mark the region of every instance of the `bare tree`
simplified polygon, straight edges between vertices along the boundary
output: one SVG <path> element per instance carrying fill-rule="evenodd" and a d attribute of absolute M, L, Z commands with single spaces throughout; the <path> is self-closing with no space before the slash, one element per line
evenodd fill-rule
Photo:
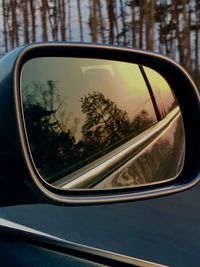
<path fill-rule="evenodd" d="M 153 50 L 154 48 L 154 24 L 155 16 L 156 4 L 156 0 L 148 0 L 150 1 L 146 1 L 146 6 L 147 8 L 145 13 L 146 27 L 146 48 L 149 50 Z"/>
<path fill-rule="evenodd" d="M 7 13 L 7 6 L 5 2 L 5 0 L 3 0 L 2 4 L 3 14 L 3 30 L 4 38 L 5 52 L 8 52 L 8 33 L 7 18 L 8 20 Z"/>
<path fill-rule="evenodd" d="M 12 33 L 11 40 L 12 48 L 14 48 L 14 47 L 19 45 L 19 40 L 18 29 L 17 12 L 17 0 L 11 0 L 11 6 L 12 22 Z"/>
<path fill-rule="evenodd" d="M 68 0 L 68 28 L 69 38 L 68 36 L 70 42 L 72 40 L 72 36 L 71 21 L 71 0 Z"/>
<path fill-rule="evenodd" d="M 191 67 L 191 59 L 190 55 L 191 51 L 190 50 L 190 15 L 189 4 L 189 0 L 182 0 L 183 10 L 183 18 L 184 24 L 183 31 L 182 42 L 183 64 L 188 70 L 189 71 Z"/>
<path fill-rule="evenodd" d="M 23 20 L 24 36 L 24 43 L 29 43 L 30 39 L 29 41 L 29 18 L 28 5 L 28 1 L 24 0 L 26 1 L 23 1 L 22 5 L 23 13 Z"/>
<path fill-rule="evenodd" d="M 58 40 L 58 1 L 56 0 L 54 0 L 50 3 L 49 4 L 47 0 L 46 3 L 46 5 L 48 14 L 48 18 L 50 27 L 51 28 L 52 38 L 54 41 Z"/>
<path fill-rule="evenodd" d="M 35 42 L 36 40 L 36 25 L 35 10 L 35 2 L 31 0 L 29 0 L 30 8 L 31 23 L 32 35 L 32 42 Z"/>
<path fill-rule="evenodd" d="M 120 0 L 120 9 L 122 25 L 122 30 L 121 34 L 123 38 L 123 45 L 126 46 L 127 44 L 127 34 L 126 30 L 127 32 L 126 26 L 127 28 L 126 24 L 126 20 L 125 5 L 124 7 L 123 2 L 124 1 Z"/>
<path fill-rule="evenodd" d="M 80 41 L 83 41 L 83 31 L 82 20 L 82 16 L 81 9 L 80 0 L 77 0 L 77 6 L 78 12 L 79 22 L 80 36 Z"/>
<path fill-rule="evenodd" d="M 114 16 L 115 18 L 114 11 L 114 1 L 112 0 L 107 0 L 107 9 L 109 24 L 109 42 L 110 44 L 114 44 Z"/>
<path fill-rule="evenodd" d="M 106 43 L 105 30 L 105 25 L 103 16 L 102 11 L 102 6 L 100 0 L 97 0 L 98 12 L 99 22 L 100 34 L 102 43 Z"/>
<path fill-rule="evenodd" d="M 136 15 L 135 4 L 135 0 L 131 0 L 131 21 L 132 37 L 132 46 L 135 47 L 136 47 Z"/>
<path fill-rule="evenodd" d="M 116 41 L 115 41 L 117 45 L 120 45 L 120 34 L 119 30 L 118 17 L 118 11 L 117 13 L 118 8 L 117 3 L 119 3 L 118 0 L 114 0 L 114 21 L 115 37 Z"/>
<path fill-rule="evenodd" d="M 195 7 L 195 74 L 197 75 L 199 72 L 199 38 L 200 22 L 200 1 L 198 0 L 196 0 Z"/>
<path fill-rule="evenodd" d="M 144 28 L 144 20 L 146 8 L 145 2 L 146 2 L 145 0 L 141 0 L 140 7 L 139 6 L 140 10 L 139 18 L 140 16 L 139 23 L 140 27 L 139 28 L 139 48 L 141 48 L 142 50 L 143 46 Z"/>
<path fill-rule="evenodd" d="M 41 5 L 40 9 L 41 13 L 42 31 L 42 39 L 44 42 L 48 41 L 48 37 L 47 24 L 47 1 L 45 0 L 41 0 Z"/>
<path fill-rule="evenodd" d="M 64 0 L 59 0 L 59 7 L 60 23 L 60 28 L 61 36 L 61 40 L 64 41 L 66 40 L 66 13 L 65 4 Z"/>
<path fill-rule="evenodd" d="M 90 0 L 90 13 L 89 24 L 91 31 L 91 36 L 92 42 L 97 42 L 98 40 L 98 29 L 97 12 L 98 10 L 97 5 L 97 1 L 95 0 Z"/>
<path fill-rule="evenodd" d="M 53 22 L 52 25 L 53 25 L 52 30 L 53 40 L 58 40 L 58 0 L 54 0 L 53 2 L 52 13 L 52 18 Z"/>

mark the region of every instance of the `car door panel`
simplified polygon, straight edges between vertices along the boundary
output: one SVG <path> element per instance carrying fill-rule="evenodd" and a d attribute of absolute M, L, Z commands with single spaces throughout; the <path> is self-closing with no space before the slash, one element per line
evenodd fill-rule
<path fill-rule="evenodd" d="M 152 199 L 134 202 L 112 205 L 81 207 L 62 207 L 51 205 L 29 205 L 10 207 L 1 209 L 1 215 L 6 218 L 41 231 L 47 232 L 58 237 L 71 241 L 130 256 L 163 264 L 177 266 L 195 266 L 199 258 L 196 248 L 200 246 L 200 231 L 198 227 L 200 223 L 199 207 L 200 195 L 200 185 L 188 191 L 173 195 Z"/>

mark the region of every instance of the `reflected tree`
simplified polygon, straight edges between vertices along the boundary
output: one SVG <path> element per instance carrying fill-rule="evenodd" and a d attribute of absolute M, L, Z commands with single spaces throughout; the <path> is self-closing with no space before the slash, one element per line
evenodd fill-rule
<path fill-rule="evenodd" d="M 153 124 L 153 120 L 150 117 L 147 111 L 143 109 L 139 114 L 135 116 L 131 124 L 131 132 L 136 134 L 137 133 L 145 129 L 149 126 Z"/>
<path fill-rule="evenodd" d="M 84 96 L 81 100 L 81 109 L 84 114 L 86 114 L 86 119 L 84 124 L 82 128 L 83 140 L 86 142 L 90 142 L 95 143 L 95 145 L 101 148 L 104 148 L 119 142 L 125 138 L 131 127 L 131 124 L 126 111 L 120 110 L 114 102 L 108 98 L 105 97 L 102 93 L 93 91 L 93 93 L 87 95 L 89 96 Z"/>
<path fill-rule="evenodd" d="M 30 86 L 26 88 L 24 96 L 24 111 L 28 135 L 33 157 L 40 174 L 42 175 L 50 182 L 56 179 L 56 177 L 52 178 L 54 173 L 58 173 L 69 166 L 73 166 L 77 159 L 77 155 L 75 147 L 75 140 L 69 131 L 63 132 L 61 122 L 57 119 L 56 114 L 61 106 L 62 104 L 57 90 L 55 81 L 50 80 L 45 83 L 39 82 L 35 82 Z"/>
<path fill-rule="evenodd" d="M 153 123 L 149 116 L 147 111 L 143 110 L 131 121 L 128 116 L 127 112 L 119 109 L 116 103 L 99 92 L 90 93 L 80 99 L 81 110 L 85 117 L 85 121 L 82 126 L 82 135 L 78 143 L 75 139 L 76 132 L 80 121 L 78 117 L 74 116 L 74 125 L 69 129 L 63 121 L 67 122 L 66 112 L 66 108 L 58 90 L 56 81 L 50 80 L 45 82 L 36 81 L 31 84 L 26 86 L 23 90 L 23 96 L 24 110 L 26 125 L 30 146 L 35 164 L 39 172 L 48 182 L 52 183 L 75 171 L 106 154 L 135 136 L 140 131 L 147 128 L 149 124 Z M 75 114 L 71 114 L 73 117 Z"/>

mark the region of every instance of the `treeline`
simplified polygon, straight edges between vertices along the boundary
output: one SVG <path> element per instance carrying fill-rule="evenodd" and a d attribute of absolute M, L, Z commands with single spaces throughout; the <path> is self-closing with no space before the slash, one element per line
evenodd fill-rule
<path fill-rule="evenodd" d="M 57 87 L 56 82 L 52 80 L 47 81 L 34 81 L 30 84 L 25 86 L 23 90 L 23 101 L 25 118 L 28 137 L 33 158 L 39 171 L 47 181 L 54 182 L 67 175 L 90 163 L 128 141 L 144 130 L 153 125 L 154 121 L 149 114 L 147 110 L 143 109 L 135 114 L 134 118 L 130 119 L 127 112 L 119 108 L 116 103 L 109 98 L 105 97 L 101 92 L 92 92 L 80 98 L 80 105 L 82 114 L 86 116 L 79 131 L 77 130 L 80 120 L 74 114 L 70 114 L 74 121 L 70 128 L 68 124 L 69 120 L 66 109 L 63 109 L 64 103 Z M 80 138 L 75 138 L 77 133 Z"/>
<path fill-rule="evenodd" d="M 200 74 L 200 0 L 104 0 L 19 0 L 1 0 L 2 30 L 1 44 L 2 54 L 21 44 L 42 41 L 87 41 L 97 43 L 114 44 L 156 51 L 166 55 L 178 61 L 197 79 Z"/>

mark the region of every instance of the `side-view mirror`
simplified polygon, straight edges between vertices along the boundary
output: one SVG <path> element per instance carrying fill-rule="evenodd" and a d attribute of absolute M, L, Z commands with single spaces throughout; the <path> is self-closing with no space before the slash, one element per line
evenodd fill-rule
<path fill-rule="evenodd" d="M 20 88 L 24 121 L 30 153 L 37 172 L 46 182 L 58 188 L 65 189 L 88 189 L 93 190 L 140 186 L 163 182 L 168 180 L 175 179 L 182 169 L 184 161 L 185 141 L 181 112 L 179 106 L 167 81 L 157 72 L 147 67 L 133 63 L 101 59 L 70 57 L 39 57 L 31 59 L 25 63 L 21 71 Z"/>
<path fill-rule="evenodd" d="M 6 155 L 11 152 L 19 165 L 18 179 L 22 179 L 49 199 L 61 203 L 101 203 L 146 198 L 180 191 L 190 187 L 199 181 L 200 135 L 200 114 L 199 95 L 195 86 L 191 79 L 184 69 L 171 60 L 163 56 L 149 52 L 115 47 L 86 44 L 50 44 L 36 44 L 20 48 L 6 55 L 0 62 L 0 68 L 2 72 L 0 79 L 0 103 L 4 103 L 1 107 L 0 119 L 10 125 L 0 133 L 2 144 L 9 143 L 8 148 L 4 145 L 0 155 Z M 9 106 L 10 112 L 10 117 L 5 118 L 6 110 Z"/>

